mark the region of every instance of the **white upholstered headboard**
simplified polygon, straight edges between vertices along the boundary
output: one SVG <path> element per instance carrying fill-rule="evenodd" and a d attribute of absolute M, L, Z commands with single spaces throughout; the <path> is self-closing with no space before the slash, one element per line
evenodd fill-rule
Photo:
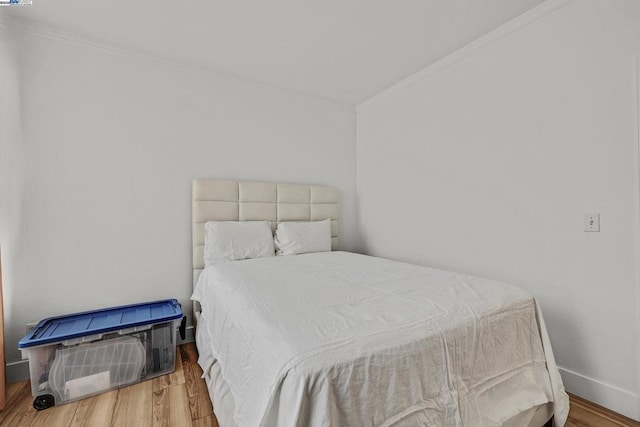
<path fill-rule="evenodd" d="M 279 221 L 312 221 L 331 218 L 332 249 L 336 251 L 338 243 L 338 194 L 335 188 L 326 186 L 297 184 L 288 184 L 201 179 L 192 182 L 192 233 L 193 265 L 193 285 L 195 286 L 199 275 L 204 267 L 204 224 L 208 221 L 243 221 L 260 220 L 271 221 L 274 229 Z M 194 304 L 194 325 L 197 320 L 199 308 Z"/>

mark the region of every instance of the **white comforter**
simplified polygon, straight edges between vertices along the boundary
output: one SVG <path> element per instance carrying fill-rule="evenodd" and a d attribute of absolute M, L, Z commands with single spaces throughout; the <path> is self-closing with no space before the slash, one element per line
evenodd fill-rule
<path fill-rule="evenodd" d="M 222 376 L 229 386 L 235 405 L 234 422 L 239 426 L 351 426 L 370 425 L 498 426 L 523 410 L 554 400 L 556 423 L 563 426 L 568 413 L 568 400 L 555 364 L 541 315 L 532 296 L 519 288 L 486 279 L 344 252 L 332 252 L 228 262 L 204 269 L 192 298 L 200 302 L 204 316 L 198 327 L 207 329 L 208 343 L 198 342 L 198 347 L 210 346 L 210 353 L 220 363 Z M 214 361 L 201 359 L 205 373 Z"/>

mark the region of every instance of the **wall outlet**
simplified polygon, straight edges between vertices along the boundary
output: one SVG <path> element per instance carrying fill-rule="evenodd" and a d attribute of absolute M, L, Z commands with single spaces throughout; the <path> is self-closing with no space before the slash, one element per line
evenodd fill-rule
<path fill-rule="evenodd" d="M 584 231 L 587 232 L 599 232 L 600 230 L 600 214 L 585 214 L 584 217 Z"/>
<path fill-rule="evenodd" d="M 36 323 L 27 323 L 26 326 L 26 334 L 29 334 L 33 328 L 37 325 L 37 321 Z"/>

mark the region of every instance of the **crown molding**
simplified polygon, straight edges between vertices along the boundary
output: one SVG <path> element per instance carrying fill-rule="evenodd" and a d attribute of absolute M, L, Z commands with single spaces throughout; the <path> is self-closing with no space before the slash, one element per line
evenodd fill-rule
<path fill-rule="evenodd" d="M 99 40 L 86 35 L 69 31 L 65 29 L 20 18 L 0 15 L 0 29 L 2 27 L 29 35 L 77 45 L 83 47 L 98 50 L 109 54 L 118 55 L 126 58 L 201 76 L 235 85 L 247 87 L 266 92 L 274 93 L 298 100 L 302 100 L 333 104 L 345 107 L 355 107 L 353 103 L 327 97 L 319 94 L 297 91 L 276 85 L 240 77 L 218 70 L 213 69 L 197 64 L 187 62 L 165 55 L 128 45 L 120 45 Z"/>
<path fill-rule="evenodd" d="M 356 113 L 364 111 L 383 99 L 414 84 L 419 81 L 448 67 L 470 55 L 481 50 L 508 35 L 515 32 L 560 9 L 576 0 L 548 0 L 520 15 L 492 31 L 457 50 L 406 78 L 385 89 L 368 99 L 356 105 Z"/>

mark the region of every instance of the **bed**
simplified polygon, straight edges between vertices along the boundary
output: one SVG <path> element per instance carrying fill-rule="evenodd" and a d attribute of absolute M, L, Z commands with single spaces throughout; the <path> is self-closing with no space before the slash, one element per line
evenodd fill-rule
<path fill-rule="evenodd" d="M 324 186 L 209 180 L 194 180 L 192 191 L 193 215 L 194 319 L 199 361 L 220 426 L 374 426 L 542 426 L 553 418 L 556 425 L 563 425 L 568 415 L 568 399 L 556 366 L 541 312 L 533 297 L 519 288 L 487 279 L 352 253 L 338 251 L 338 225 L 337 190 Z M 285 221 L 315 221 L 331 219 L 331 252 L 251 259 L 222 263 L 204 269 L 204 224 L 209 221 L 271 221 L 272 226 Z"/>

